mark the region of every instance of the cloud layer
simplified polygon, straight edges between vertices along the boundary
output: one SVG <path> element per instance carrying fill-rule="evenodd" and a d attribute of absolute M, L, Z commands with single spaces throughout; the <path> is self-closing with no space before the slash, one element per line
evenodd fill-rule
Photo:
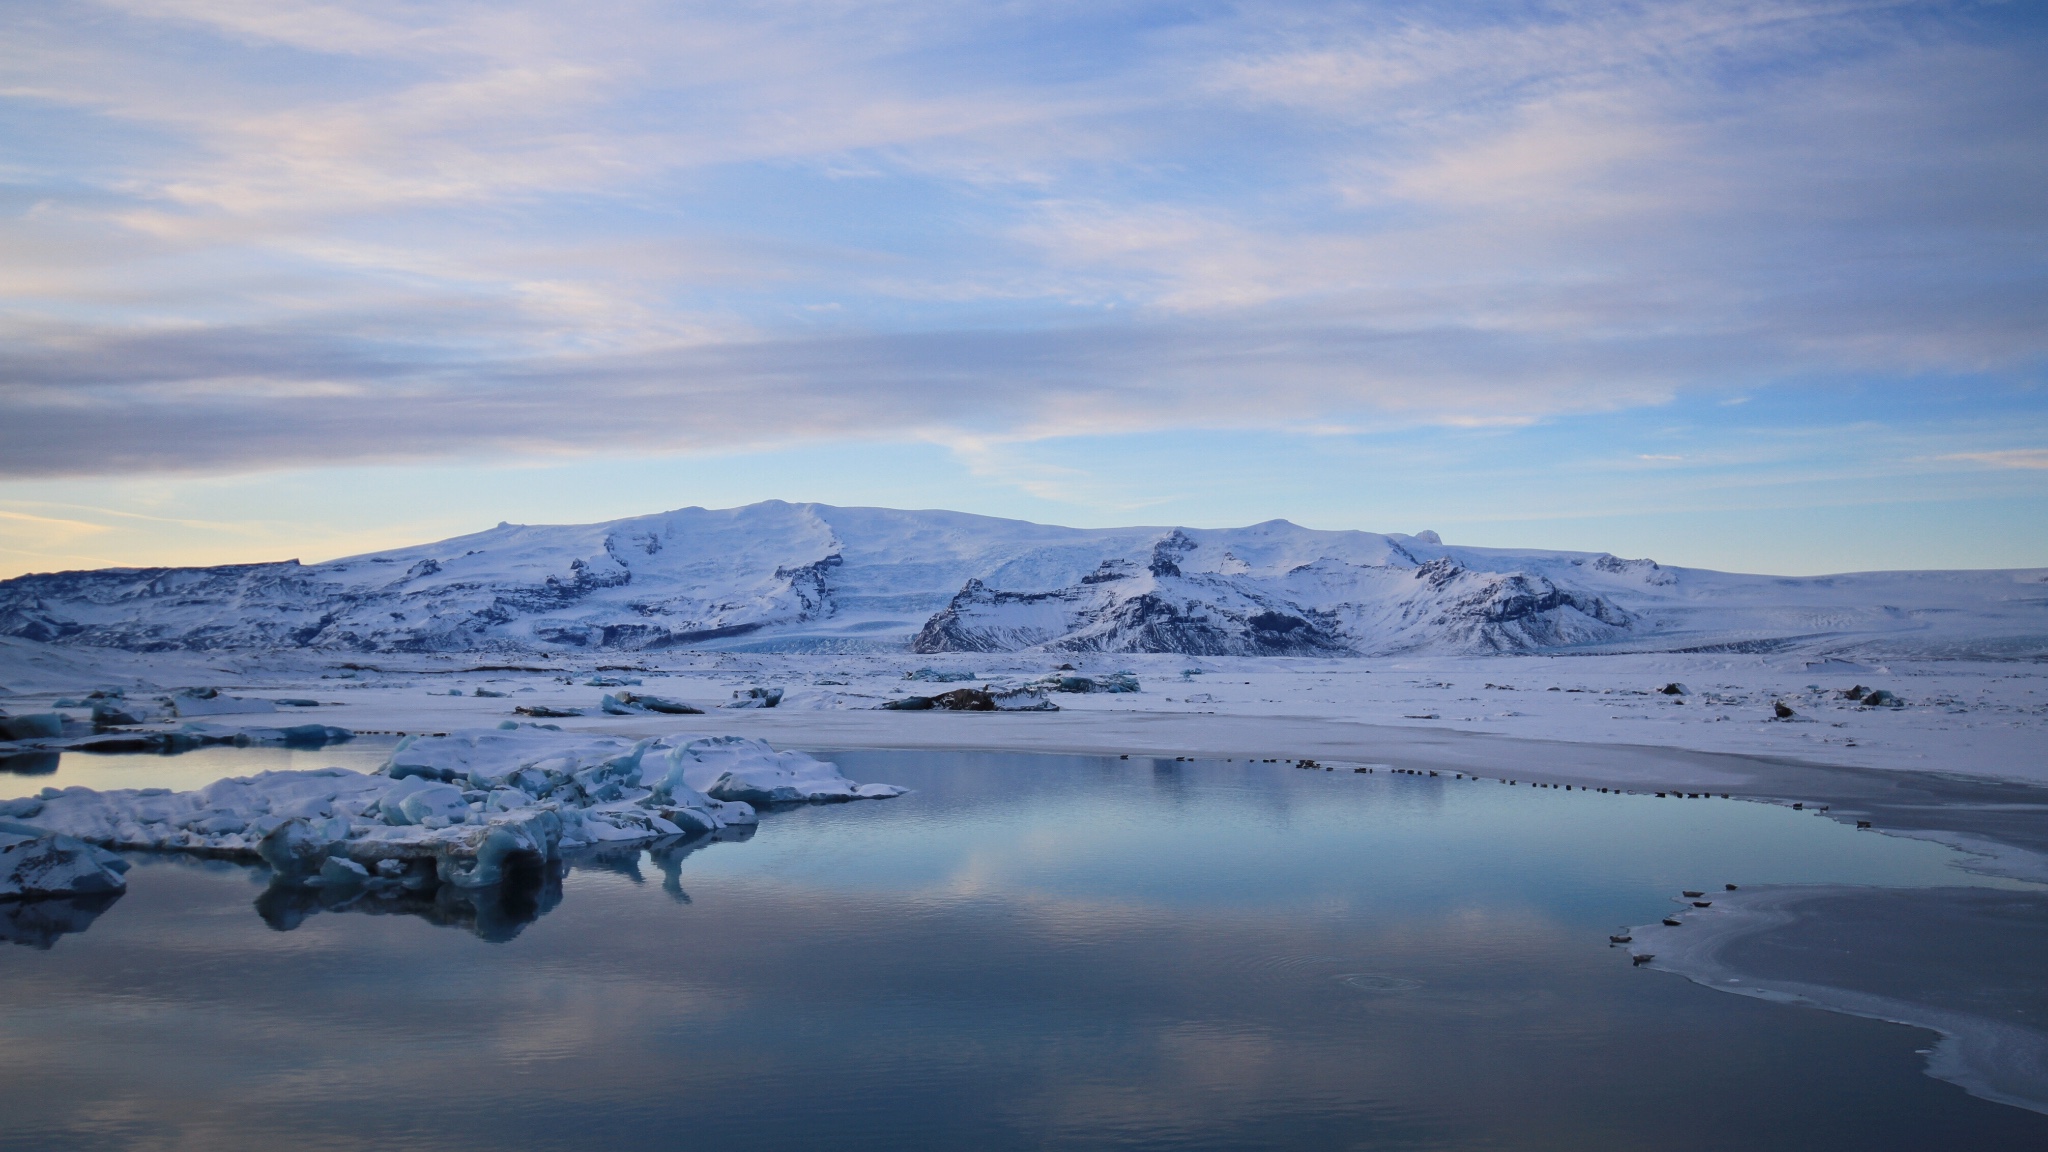
<path fill-rule="evenodd" d="M 1047 5 L 768 3 L 754 5 L 298 3 L 287 0 L 121 0 L 38 6 L 0 39 L 0 118 L 16 148 L 0 173 L 0 475 L 28 477 L 438 458 L 481 451 L 534 455 L 779 446 L 814 439 L 989 441 L 1177 429 L 1346 429 L 1519 422 L 1850 377 L 1918 389 L 1961 378 L 2034 388 L 2048 359 L 2048 36 L 2022 5 L 1840 3 Z M 1982 447 L 1986 462 L 2032 459 L 2003 442 Z"/>

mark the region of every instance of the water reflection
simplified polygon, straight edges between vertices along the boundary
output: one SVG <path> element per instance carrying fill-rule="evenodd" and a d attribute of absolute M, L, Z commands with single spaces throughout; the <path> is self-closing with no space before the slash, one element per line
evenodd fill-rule
<path fill-rule="evenodd" d="M 84 935 L 0 955 L 0 1145 L 37 1147 L 666 1149 L 687 1141 L 726 1149 L 1156 1147 L 1827 1149 L 2048 1147 L 2048 1120 L 1973 1099 L 1921 1073 L 1926 1032 L 1720 995 L 1626 961 L 1605 933 L 1709 879 L 1924 884 L 1958 879 L 1937 846 L 1870 836 L 1787 810 L 1723 803 L 1680 805 L 1381 775 L 1348 777 L 1278 768 L 1051 757 L 844 755 L 849 774 L 918 788 L 900 801 L 775 811 L 746 844 L 675 840 L 646 851 L 580 853 L 538 885 L 464 904 L 421 892 L 380 907 L 258 891 L 263 872 L 215 861 L 157 859 L 133 869 L 131 894 Z"/>
<path fill-rule="evenodd" d="M 122 893 L 103 893 L 90 896 L 0 902 L 0 940 L 48 951 L 62 936 L 85 932 L 99 916 L 113 906 L 121 897 Z"/>
<path fill-rule="evenodd" d="M 431 866 L 411 869 L 400 881 L 378 886 L 307 885 L 303 878 L 271 874 L 267 888 L 255 899 L 255 909 L 265 924 L 279 932 L 294 931 L 317 913 L 359 913 L 378 916 L 413 916 L 438 926 L 462 929 L 491 944 L 508 942 L 563 901 L 563 880 L 573 871 L 613 874 L 636 884 L 644 883 L 643 864 L 652 864 L 662 875 L 661 890 L 683 905 L 692 901 L 681 885 L 682 864 L 693 854 L 716 843 L 745 841 L 754 835 L 755 826 L 743 825 L 690 836 L 681 836 L 620 848 L 583 850 L 559 860 L 517 859 L 507 864 L 507 880 L 497 885 L 469 888 L 438 881 Z M 92 922 L 89 916 L 66 932 L 82 932 Z"/>
<path fill-rule="evenodd" d="M 307 887 L 288 878 L 276 876 L 255 902 L 256 912 L 271 929 L 282 932 L 294 931 L 318 912 L 340 912 L 417 917 L 435 925 L 463 929 L 488 942 L 501 943 L 513 940 L 529 925 L 561 903 L 567 866 L 565 862 L 530 859 L 523 866 L 508 864 L 504 883 L 473 889 L 445 883 L 412 887 L 400 885 L 375 891 L 359 888 Z"/>
<path fill-rule="evenodd" d="M 0 756 L 0 773 L 28 776 L 47 776 L 57 773 L 61 758 L 58 752 L 27 752 Z"/>
<path fill-rule="evenodd" d="M 366 736 L 320 746 L 218 744 L 180 749 L 160 748 L 154 738 L 123 748 L 124 737 L 110 735 L 98 738 L 90 748 L 28 752 L 0 757 L 0 799 L 37 791 L 44 786 L 84 786 L 99 789 L 166 787 L 175 790 L 192 790 L 226 777 L 251 775 L 268 770 L 304 770 L 338 766 L 368 773 L 382 764 L 398 741 L 394 738 Z M 10 788 L 6 777 L 36 777 L 32 786 L 25 780 Z"/>

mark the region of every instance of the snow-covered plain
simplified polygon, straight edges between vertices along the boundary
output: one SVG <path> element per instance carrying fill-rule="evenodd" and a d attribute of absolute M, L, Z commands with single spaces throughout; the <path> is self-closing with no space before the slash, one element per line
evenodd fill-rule
<path fill-rule="evenodd" d="M 288 718 L 362 731 L 442 731 L 495 724 L 523 708 L 580 713 L 549 720 L 571 730 L 627 734 L 746 732 L 801 747 L 981 747 L 1052 751 L 1371 759 L 1393 746 L 1489 747 L 1502 741 L 1714 753 L 1838 766 L 1984 777 L 2048 785 L 2048 665 L 2027 661 L 1897 659 L 1856 665 L 1795 654 L 1712 653 L 1356 658 L 1233 658 L 1146 654 L 810 655 L 687 652 L 531 657 L 514 664 L 466 654 L 396 654 L 372 658 L 302 651 L 138 654 L 0 640 L 0 707 L 18 715 L 41 713 L 94 689 L 119 689 L 138 702 L 199 682 L 240 698 L 309 700 Z M 1057 675 L 1101 678 L 1133 671 L 1142 690 L 1134 693 L 1043 693 L 1059 711 L 1012 715 L 881 711 L 880 704 L 960 686 L 1024 687 Z M 607 714 L 601 702 L 623 679 L 640 682 L 629 690 L 694 705 L 705 715 Z M 773 709 L 724 707 L 757 686 L 784 690 Z M 1858 686 L 1891 692 L 1901 704 L 1870 706 L 1845 695 Z M 75 735 L 89 732 L 90 708 L 62 709 Z M 928 667 L 962 679 L 937 684 L 908 677 Z M 190 722 L 168 719 L 122 731 L 171 730 Z M 281 726 L 287 718 L 251 718 L 243 726 Z M 1696 759 L 1694 783 L 1717 779 Z M 1645 774 L 1643 782 L 1685 783 Z"/>

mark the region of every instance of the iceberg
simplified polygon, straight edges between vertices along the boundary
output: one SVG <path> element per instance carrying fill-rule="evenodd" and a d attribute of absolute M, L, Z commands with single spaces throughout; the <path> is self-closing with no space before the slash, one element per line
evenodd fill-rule
<path fill-rule="evenodd" d="M 12 741 L 57 738 L 63 736 L 64 718 L 61 713 L 52 712 L 10 716 L 0 715 L 0 739 Z"/>
<path fill-rule="evenodd" d="M 15 823 L 0 820 L 0 901 L 37 900 L 56 897 L 102 896 L 125 891 L 128 863 L 119 857 L 72 836 L 54 833 Z"/>
<path fill-rule="evenodd" d="M 682 783 L 715 800 L 753 805 L 886 798 L 902 795 L 906 790 L 885 784 L 856 785 L 841 774 L 835 764 L 795 751 L 776 752 L 762 740 L 728 736 L 698 738 L 669 751 L 670 772 L 664 784 Z"/>
<path fill-rule="evenodd" d="M 374 774 L 340 768 L 269 772 L 217 781 L 200 790 L 46 788 L 37 796 L 0 802 L 0 821 L 10 847 L 48 841 L 35 859 L 63 855 L 63 885 L 57 885 L 58 864 L 45 862 L 23 872 L 22 891 L 83 894 L 119 890 L 120 861 L 100 849 L 175 851 L 264 861 L 284 887 L 382 895 L 491 887 L 518 873 L 540 871 L 568 851 L 599 846 L 624 847 L 709 833 L 757 821 L 754 805 L 889 798 L 905 791 L 886 784 L 855 784 L 829 762 L 750 739 L 715 737 L 679 743 L 576 734 L 528 726 L 407 738 Z"/>
<path fill-rule="evenodd" d="M 264 725 L 230 725 L 201 722 L 183 724 L 177 733 L 169 734 L 172 746 L 185 745 L 233 744 L 237 746 L 247 746 L 257 744 L 302 747 L 316 747 L 353 740 L 354 734 L 351 730 L 334 726 L 311 723 L 276 727 Z"/>

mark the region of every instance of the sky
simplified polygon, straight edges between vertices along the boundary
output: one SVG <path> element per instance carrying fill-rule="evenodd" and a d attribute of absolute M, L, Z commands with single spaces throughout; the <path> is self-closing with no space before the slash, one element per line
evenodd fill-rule
<path fill-rule="evenodd" d="M 1589 549 L 1695 566 L 1794 574 L 1887 568 L 2048 566 L 2048 7 L 2033 2 L 1215 3 L 792 0 L 754 4 L 235 0 L 0 0 L 0 576 L 68 568 L 330 558 L 516 522 L 574 522 L 768 499 L 948 508 L 1072 525 L 1235 525 L 1282 517 L 1313 527 L 1438 533 L 1454 544 Z"/>

